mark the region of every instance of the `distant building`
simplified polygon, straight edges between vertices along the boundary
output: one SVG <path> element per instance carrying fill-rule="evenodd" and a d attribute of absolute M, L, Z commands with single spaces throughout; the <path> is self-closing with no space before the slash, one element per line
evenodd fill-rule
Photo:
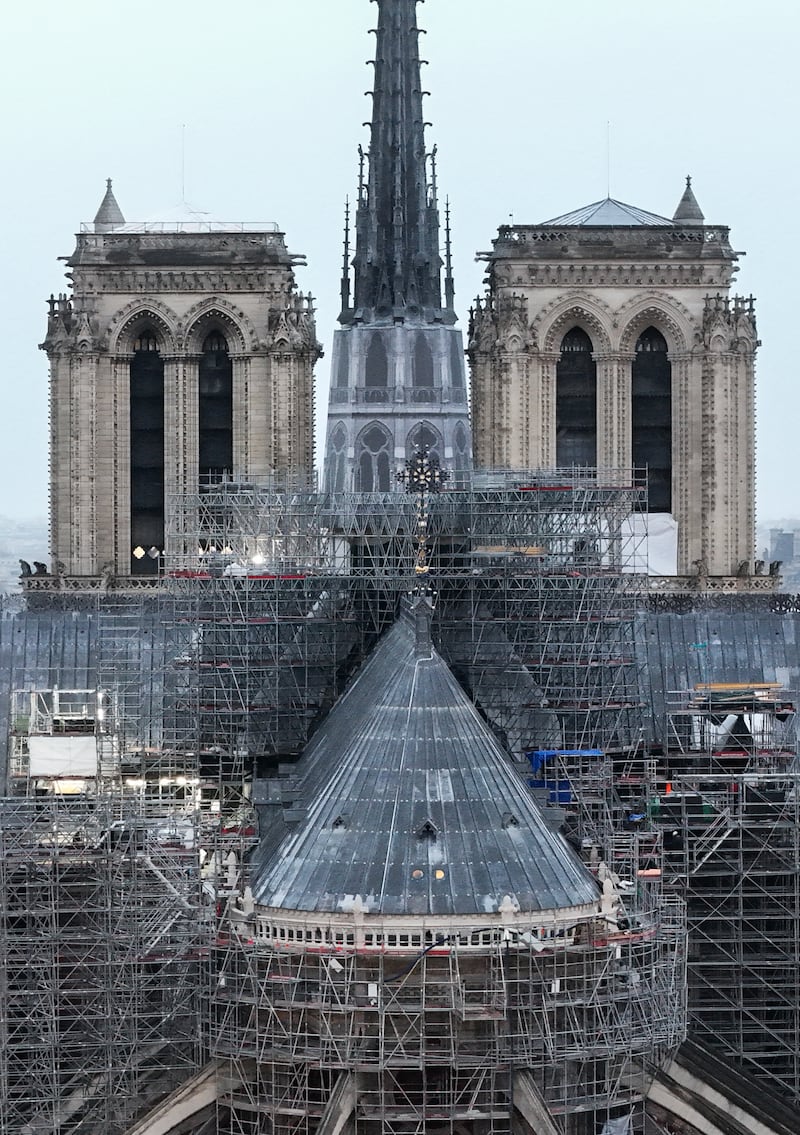
<path fill-rule="evenodd" d="M 689 180 L 672 220 L 608 199 L 539 224 L 502 226 L 487 259 L 489 282 L 488 295 L 474 309 L 469 342 L 475 458 L 478 467 L 535 468 L 579 466 L 648 468 L 651 513 L 660 515 L 662 530 L 674 529 L 675 569 L 681 575 L 728 577 L 750 575 L 754 550 L 754 356 L 758 345 L 753 300 L 730 295 L 738 257 L 730 243 L 727 227 L 706 224 Z"/>
<path fill-rule="evenodd" d="M 764 563 L 768 558 L 770 562 L 770 571 L 779 573 L 787 590 L 795 591 L 800 589 L 800 529 L 770 529 L 769 534 L 770 543 L 769 548 L 764 551 Z"/>
<path fill-rule="evenodd" d="M 51 540 L 54 571 L 69 576 L 154 576 L 167 546 L 165 500 L 200 483 L 292 472 L 310 473 L 313 466 L 313 367 L 321 352 L 316 336 L 311 300 L 296 291 L 293 257 L 276 225 L 209 222 L 203 214 L 187 214 L 180 220 L 141 224 L 126 223 L 109 184 L 93 225 L 83 225 L 69 263 L 72 294 L 52 298 L 44 348 L 50 361 L 51 457 Z"/>

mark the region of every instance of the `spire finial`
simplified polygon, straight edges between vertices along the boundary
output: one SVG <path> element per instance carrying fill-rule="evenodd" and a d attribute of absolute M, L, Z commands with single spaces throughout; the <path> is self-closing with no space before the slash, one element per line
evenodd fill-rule
<path fill-rule="evenodd" d="M 694 194 L 691 174 L 686 175 L 686 186 L 673 218 L 674 223 L 690 226 L 704 224 L 704 215 L 701 210 Z"/>
<path fill-rule="evenodd" d="M 125 224 L 125 219 L 114 196 L 112 188 L 112 180 L 109 176 L 106 180 L 106 192 L 94 220 L 94 226 L 95 232 L 107 232 Z"/>

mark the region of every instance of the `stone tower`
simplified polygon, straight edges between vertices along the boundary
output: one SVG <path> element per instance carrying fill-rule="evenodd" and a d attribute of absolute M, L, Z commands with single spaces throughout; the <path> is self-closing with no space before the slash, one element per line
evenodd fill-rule
<path fill-rule="evenodd" d="M 179 220 L 150 223 L 126 223 L 109 184 L 94 224 L 83 226 L 68 264 L 71 294 L 52 298 L 44 348 L 50 361 L 51 551 L 56 571 L 69 577 L 157 575 L 160 557 L 169 551 L 165 519 L 171 495 L 227 480 L 290 473 L 310 474 L 313 466 L 313 366 L 320 355 L 311 300 L 296 291 L 293 257 L 276 225 L 209 222 L 204 215 L 187 213 Z"/>
<path fill-rule="evenodd" d="M 754 548 L 754 363 L 757 341 L 753 300 L 730 295 L 738 255 L 731 247 L 728 228 L 706 224 L 689 180 L 672 220 L 608 199 L 541 224 L 502 226 L 487 259 L 490 290 L 473 312 L 469 349 L 472 368 L 474 446 L 478 466 L 534 469 L 576 465 L 612 468 L 648 467 L 650 506 L 671 545 L 672 573 L 701 577 L 734 577 L 748 574 Z"/>
<path fill-rule="evenodd" d="M 355 221 L 354 283 L 350 271 L 350 214 L 347 219 L 339 328 L 335 333 L 326 445 L 326 487 L 333 490 L 384 491 L 396 488 L 395 475 L 413 450 L 427 446 L 457 477 L 470 469 L 471 447 L 462 342 L 454 311 L 448 213 L 443 299 L 435 152 L 426 153 L 415 0 L 379 0 L 371 140 L 368 153 L 361 153 L 361 170 Z"/>

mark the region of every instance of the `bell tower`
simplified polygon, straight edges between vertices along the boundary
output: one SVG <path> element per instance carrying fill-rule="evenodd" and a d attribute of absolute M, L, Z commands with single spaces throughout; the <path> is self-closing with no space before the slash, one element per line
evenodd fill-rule
<path fill-rule="evenodd" d="M 482 254 L 488 265 L 489 292 L 473 308 L 469 347 L 472 375 L 474 447 L 480 467 L 543 469 L 581 467 L 647 470 L 649 491 L 650 573 L 685 577 L 697 589 L 770 589 L 775 581 L 752 579 L 755 536 L 755 443 L 754 382 L 757 337 L 754 299 L 731 294 L 740 255 L 731 245 L 727 227 L 706 222 L 689 179 L 672 219 L 608 198 L 539 224 L 502 226 L 490 252 Z"/>
<path fill-rule="evenodd" d="M 313 469 L 313 367 L 320 354 L 311 299 L 297 291 L 293 266 L 303 259 L 292 255 L 276 225 L 215 222 L 188 210 L 172 221 L 126 223 L 110 182 L 94 222 L 81 227 L 74 252 L 67 260 L 71 292 L 52 298 L 44 347 L 50 362 L 50 516 L 53 571 L 67 577 L 157 577 L 162 557 L 170 554 L 167 513 L 171 496 L 226 481 L 295 474 L 310 476 Z"/>
<path fill-rule="evenodd" d="M 462 339 L 456 324 L 451 256 L 449 204 L 446 209 L 444 262 L 440 253 L 440 222 L 435 151 L 426 151 L 416 9 L 417 0 L 379 0 L 370 147 L 360 154 L 360 174 L 355 216 L 355 252 L 351 263 L 351 213 L 347 209 L 339 329 L 335 331 L 326 441 L 325 478 L 328 490 L 385 491 L 396 489 L 396 473 L 403 468 L 407 455 L 424 447 L 452 470 L 456 482 L 471 468 L 471 445 Z"/>

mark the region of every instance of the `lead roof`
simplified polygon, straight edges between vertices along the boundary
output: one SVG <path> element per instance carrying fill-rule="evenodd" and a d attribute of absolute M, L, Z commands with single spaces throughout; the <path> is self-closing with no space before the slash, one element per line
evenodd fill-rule
<path fill-rule="evenodd" d="M 251 884 L 256 903 L 283 910 L 336 913 L 356 909 L 387 915 L 487 914 L 506 909 L 539 912 L 586 906 L 597 901 L 596 882 L 559 834 L 553 832 L 491 733 L 442 660 L 406 617 L 389 631 L 315 736 L 302 763 L 294 806 L 300 821 L 274 846 L 265 843 Z"/>

